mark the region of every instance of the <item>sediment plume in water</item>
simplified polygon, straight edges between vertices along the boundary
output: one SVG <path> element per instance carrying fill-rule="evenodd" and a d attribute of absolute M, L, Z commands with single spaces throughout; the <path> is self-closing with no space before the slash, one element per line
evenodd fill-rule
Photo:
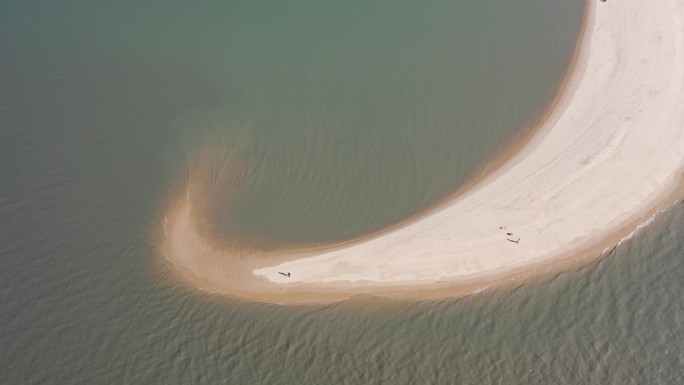
<path fill-rule="evenodd" d="M 249 170 L 245 162 L 240 160 L 237 151 L 230 146 L 219 144 L 212 144 L 199 153 L 191 166 L 187 190 L 187 198 L 192 207 L 191 219 L 199 235 L 217 247 L 233 250 L 244 248 L 248 244 L 253 244 L 246 235 L 233 232 L 230 236 L 226 236 L 222 225 L 225 221 L 225 213 L 239 196 L 247 190 L 249 182 Z"/>

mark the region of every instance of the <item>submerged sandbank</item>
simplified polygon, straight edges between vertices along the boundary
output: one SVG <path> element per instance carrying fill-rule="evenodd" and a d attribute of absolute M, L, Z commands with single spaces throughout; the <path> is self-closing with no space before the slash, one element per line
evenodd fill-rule
<path fill-rule="evenodd" d="M 551 265 L 558 269 L 582 256 L 594 257 L 632 231 L 644 218 L 653 214 L 663 202 L 673 199 L 684 165 L 684 29 L 684 5 L 674 0 L 648 2 L 590 1 L 582 44 L 572 73 L 555 106 L 533 137 L 510 160 L 437 212 L 379 236 L 333 250 L 277 252 L 250 252 L 209 242 L 197 230 L 195 222 L 202 212 L 192 212 L 197 205 L 185 196 L 168 212 L 163 251 L 180 274 L 206 290 L 230 293 L 264 301 L 287 302 L 342 299 L 360 293 L 427 297 L 469 293 L 491 284 Z"/>

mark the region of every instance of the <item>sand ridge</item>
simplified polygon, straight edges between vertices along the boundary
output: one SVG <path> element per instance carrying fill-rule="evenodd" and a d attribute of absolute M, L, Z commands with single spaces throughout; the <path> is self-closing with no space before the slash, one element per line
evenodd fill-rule
<path fill-rule="evenodd" d="M 248 261 L 226 263 L 226 254 L 205 244 L 193 230 L 190 221 L 191 201 L 182 201 L 169 215 L 164 253 L 184 277 L 209 290 L 233 293 L 261 300 L 285 292 L 299 298 L 320 299 L 338 299 L 362 292 L 389 294 L 446 284 L 457 292 L 468 292 L 500 278 L 573 255 L 580 251 L 613 244 L 633 229 L 642 217 L 650 215 L 664 200 L 669 199 L 679 184 L 684 164 L 684 53 L 684 4 L 674 0 L 609 2 L 591 1 L 581 48 L 573 73 L 555 107 L 529 142 L 506 163 L 445 207 L 417 221 L 377 237 L 345 247 L 301 257 L 255 258 Z"/>

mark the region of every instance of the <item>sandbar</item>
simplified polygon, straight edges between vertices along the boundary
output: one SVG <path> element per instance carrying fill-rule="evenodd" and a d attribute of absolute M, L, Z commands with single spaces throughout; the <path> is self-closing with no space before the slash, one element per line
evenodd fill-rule
<path fill-rule="evenodd" d="M 632 1 L 589 1 L 583 36 L 572 70 L 552 109 L 529 140 L 506 162 L 451 201 L 424 217 L 373 237 L 332 249 L 299 251 L 269 255 L 236 256 L 203 240 L 193 227 L 192 200 L 181 198 L 167 211 L 162 252 L 180 276 L 207 290 L 237 295 L 254 300 L 283 303 L 338 300 L 361 294 L 426 298 L 467 294 L 545 266 L 566 266 L 568 261 L 589 255 L 595 258 L 632 232 L 641 223 L 681 197 L 681 180 L 684 164 L 684 2 L 677 0 Z"/>

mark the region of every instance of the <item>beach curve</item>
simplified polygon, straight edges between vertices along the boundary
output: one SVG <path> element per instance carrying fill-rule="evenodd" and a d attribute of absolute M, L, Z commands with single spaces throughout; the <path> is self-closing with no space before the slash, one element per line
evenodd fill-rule
<path fill-rule="evenodd" d="M 237 259 L 203 241 L 192 226 L 192 202 L 183 199 L 168 212 L 163 252 L 179 274 L 207 290 L 231 293 L 258 300 L 288 302 L 343 299 L 358 293 L 403 294 L 418 290 L 426 293 L 469 293 L 502 278 L 591 249 L 595 255 L 633 230 L 643 218 L 651 215 L 663 201 L 671 200 L 680 183 L 684 162 L 684 18 L 684 5 L 674 0 L 664 0 L 648 3 L 616 1 L 590 2 L 582 44 L 572 76 L 550 114 L 529 142 L 510 160 L 440 210 L 397 229 L 359 243 L 327 251 Z"/>

